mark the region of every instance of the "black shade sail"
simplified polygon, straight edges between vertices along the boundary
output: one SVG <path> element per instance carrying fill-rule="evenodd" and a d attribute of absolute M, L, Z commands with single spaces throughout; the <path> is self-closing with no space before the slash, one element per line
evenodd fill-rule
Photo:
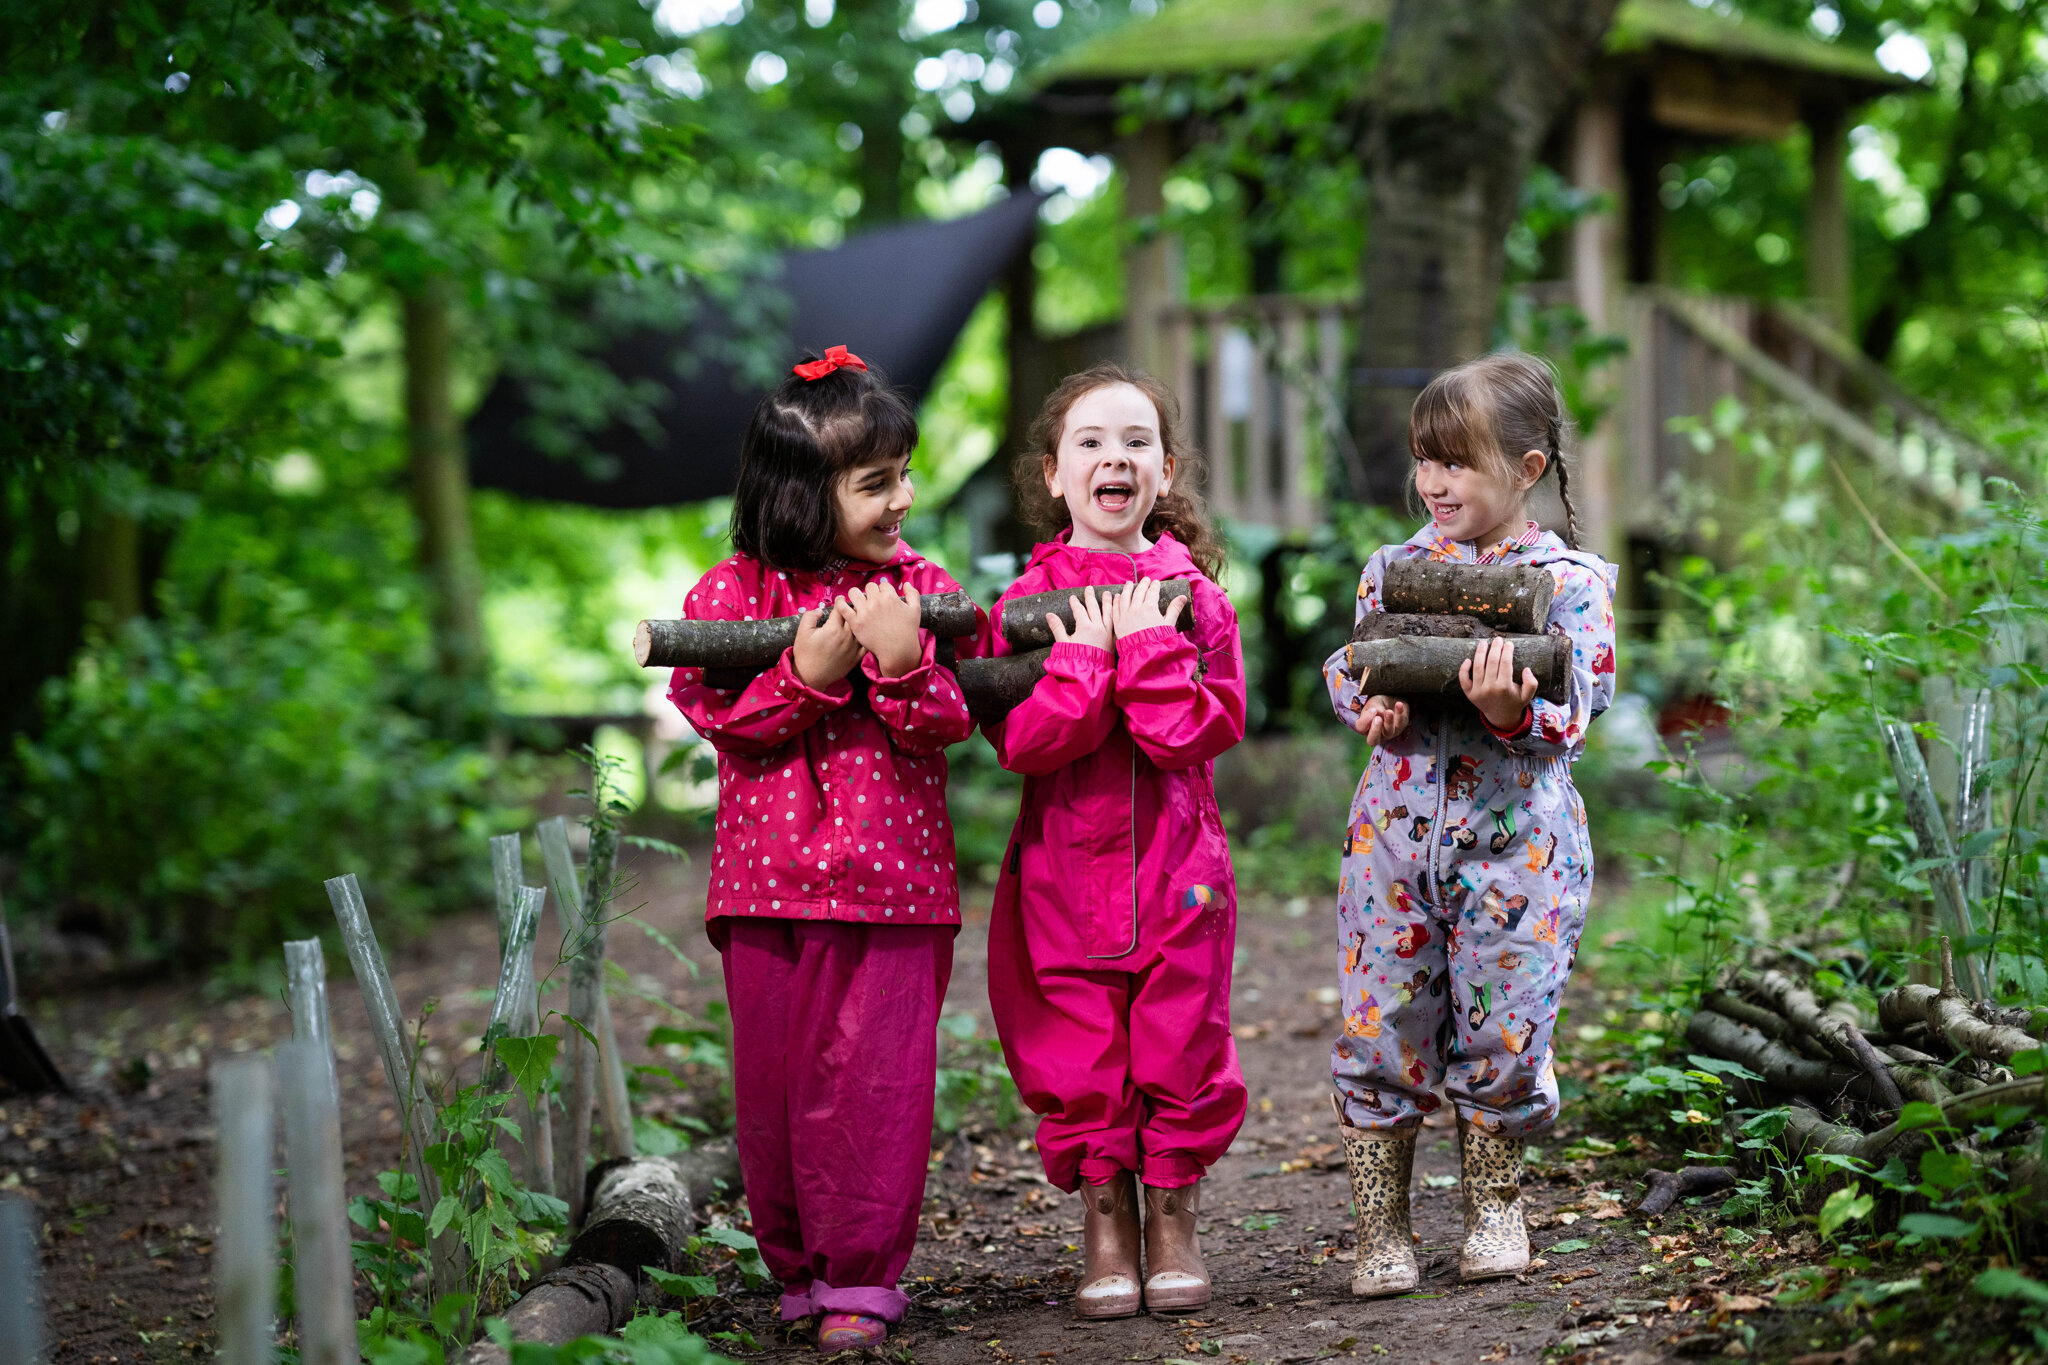
<path fill-rule="evenodd" d="M 676 362 L 695 340 L 731 330 L 721 318 L 705 318 L 683 335 L 645 332 L 623 337 L 608 350 L 605 362 L 626 382 L 651 381 L 665 391 L 652 434 L 620 421 L 591 435 L 584 458 L 555 458 L 536 447 L 526 432 L 531 409 L 521 381 L 501 375 L 468 423 L 466 438 L 473 484 L 529 497 L 613 508 L 634 508 L 692 502 L 732 492 L 746 424 L 762 393 L 721 360 L 700 357 L 687 367 Z M 968 218 L 909 223 L 860 234 L 831 249 L 784 252 L 777 286 L 789 297 L 791 321 L 783 350 L 793 364 L 802 352 L 840 343 L 885 370 L 890 380 L 921 401 L 981 297 L 1030 242 L 1041 196 L 1022 192 Z"/>

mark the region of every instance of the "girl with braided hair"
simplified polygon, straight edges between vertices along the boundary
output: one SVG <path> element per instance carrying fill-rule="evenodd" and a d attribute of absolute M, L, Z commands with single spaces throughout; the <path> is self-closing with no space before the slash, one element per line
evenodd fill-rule
<path fill-rule="evenodd" d="M 1590 723 L 1611 701 L 1614 676 L 1613 565 L 1580 548 L 1563 447 L 1568 421 L 1553 374 L 1541 359 L 1503 351 L 1439 374 L 1416 399 L 1409 429 L 1415 492 L 1431 520 L 1404 543 L 1380 548 L 1363 568 L 1357 612 L 1379 611 L 1386 565 L 1401 558 L 1544 567 L 1556 581 L 1546 629 L 1572 640 L 1569 692 L 1562 704 L 1537 699 L 1534 673 L 1515 678 L 1509 640 L 1481 640 L 1459 672 L 1466 705 L 1411 709 L 1349 674 L 1342 649 L 1324 667 L 1336 714 L 1375 746 L 1351 808 L 1350 827 L 1378 826 L 1378 838 L 1346 841 L 1337 902 L 1345 1016 L 1367 1021 L 1335 1042 L 1332 1071 L 1359 1224 L 1352 1292 L 1364 1298 L 1409 1292 L 1418 1284 L 1409 1221 L 1409 1184 L 1417 1128 L 1445 1091 L 1458 1112 L 1467 1236 L 1459 1261 L 1464 1280 L 1519 1273 L 1530 1260 L 1518 1189 L 1523 1141 L 1553 1124 L 1559 1105 L 1551 1036 L 1585 916 L 1593 871 L 1585 813 L 1570 776 Z M 1566 513 L 1563 540 L 1526 516 L 1529 491 L 1554 469 Z M 1434 813 L 1412 823 L 1382 819 L 1394 810 Z"/>

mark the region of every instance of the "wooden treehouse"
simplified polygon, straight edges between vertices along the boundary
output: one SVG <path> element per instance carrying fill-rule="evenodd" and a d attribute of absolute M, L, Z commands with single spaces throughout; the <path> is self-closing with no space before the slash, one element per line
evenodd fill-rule
<path fill-rule="evenodd" d="M 1717 472 L 1669 419 L 1705 415 L 1725 396 L 1783 413 L 1871 480 L 1939 513 L 1973 505 L 1991 464 L 1984 452 L 1942 425 L 1845 336 L 1851 302 L 1846 133 L 1861 103 L 1916 86 L 1881 67 L 1871 53 L 1751 19 L 1731 19 L 1680 0 L 1625 0 L 1578 100 L 1549 137 L 1545 159 L 1566 181 L 1611 205 L 1574 223 L 1551 277 L 1523 287 L 1533 303 L 1574 305 L 1592 333 L 1618 336 L 1627 348 L 1600 383 L 1616 404 L 1580 446 L 1580 521 L 1590 544 L 1614 560 L 1644 564 L 1671 543 L 1678 486 Z M 1174 237 L 1159 233 L 1124 254 L 1126 313 L 1115 322 L 1071 337 L 1039 337 L 1032 327 L 1033 268 L 1026 256 L 1010 277 L 1013 432 L 1059 374 L 1098 358 L 1120 357 L 1169 379 L 1212 466 L 1211 503 L 1256 543 L 1283 544 L 1314 532 L 1336 495 L 1384 497 L 1406 471 L 1363 469 L 1343 423 L 1354 385 L 1375 382 L 1352 362 L 1361 301 L 1279 294 L 1274 263 L 1252 261 L 1253 294 L 1229 300 L 1189 302 Z M 1387 0 L 1183 0 L 1071 50 L 1040 75 L 1026 102 L 985 125 L 1011 168 L 1030 168 L 1052 146 L 1110 155 L 1123 169 L 1128 217 L 1158 214 L 1171 168 L 1202 131 L 1189 120 L 1129 126 L 1126 88 L 1152 79 L 1263 68 L 1386 16 Z M 1806 218 L 1807 298 L 1799 303 L 1685 293 L 1664 231 L 1659 170 L 1675 156 L 1718 144 L 1783 138 L 1802 124 L 1813 148 Z"/>

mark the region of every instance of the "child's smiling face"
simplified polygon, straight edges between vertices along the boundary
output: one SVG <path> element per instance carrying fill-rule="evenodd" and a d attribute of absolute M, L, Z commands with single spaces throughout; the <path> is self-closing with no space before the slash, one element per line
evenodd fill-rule
<path fill-rule="evenodd" d="M 1151 399 L 1131 384 L 1115 383 L 1092 389 L 1075 401 L 1066 413 L 1056 452 L 1043 463 L 1048 492 L 1066 503 L 1074 526 L 1070 543 L 1078 547 L 1135 554 L 1151 547 L 1142 530 L 1158 498 L 1170 490 L 1176 461 L 1165 452 L 1158 413 Z"/>
<path fill-rule="evenodd" d="M 834 486 L 838 529 L 834 549 L 847 558 L 876 563 L 890 563 L 894 558 L 900 543 L 903 518 L 914 502 L 909 452 L 897 457 L 855 466 L 842 473 Z"/>
<path fill-rule="evenodd" d="M 1520 460 L 1524 482 L 1515 483 L 1472 465 L 1417 457 L 1414 462 L 1415 485 L 1440 533 L 1448 540 L 1487 546 L 1522 530 L 1527 489 L 1541 474 L 1547 459 L 1541 451 L 1529 451 Z"/>

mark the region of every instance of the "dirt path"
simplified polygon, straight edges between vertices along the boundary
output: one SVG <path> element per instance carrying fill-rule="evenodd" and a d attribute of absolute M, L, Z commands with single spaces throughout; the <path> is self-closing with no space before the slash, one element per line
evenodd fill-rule
<path fill-rule="evenodd" d="M 1235 1147 L 1205 1186 L 1205 1243 L 1218 1290 L 1214 1309 L 1187 1319 L 1149 1318 L 1083 1327 L 1064 1305 L 1077 1266 L 1078 1205 L 1044 1184 L 1024 1123 L 1005 1135 L 983 1131 L 937 1146 L 925 1213 L 927 1233 L 910 1268 L 916 1307 L 892 1346 L 929 1365 L 1016 1360 L 1286 1361 L 1397 1354 L 1410 1363 L 1540 1358 L 1590 1306 L 1633 1319 L 1594 1350 L 1602 1359 L 1663 1359 L 1662 1341 L 1690 1330 L 1665 1301 L 1699 1291 L 1684 1307 L 1708 1307 L 1731 1273 L 1704 1256 L 1707 1286 L 1637 1269 L 1650 1258 L 1641 1232 L 1587 1187 L 1591 1163 L 1552 1166 L 1528 1188 L 1539 1250 L 1567 1238 L 1586 1249 L 1549 1254 L 1524 1279 L 1465 1289 L 1454 1282 L 1459 1210 L 1450 1130 L 1428 1128 L 1418 1159 L 1416 1218 L 1426 1279 L 1420 1296 L 1365 1304 L 1348 1297 L 1348 1190 L 1327 1101 L 1326 1053 L 1337 1024 L 1324 922 L 1257 901 L 1242 916 L 1235 1015 L 1254 1111 Z M 218 1053 L 267 1047 L 290 1033 L 282 1003 L 262 996 L 210 1003 L 196 986 L 93 992 L 32 1004 L 32 1016 L 80 1088 L 77 1096 L 0 1104 L 0 1188 L 23 1188 L 37 1204 L 44 1228 L 51 1365 L 103 1365 L 188 1358 L 211 1351 L 211 1142 L 204 1063 Z M 395 984 L 408 1012 L 438 995 L 424 1056 L 430 1067 L 459 1067 L 481 1027 L 496 942 L 487 914 L 452 918 L 394 955 Z M 642 920 L 670 937 L 698 970 L 696 977 L 649 936 L 616 926 L 610 943 L 633 988 L 698 1015 L 721 994 L 715 955 L 701 933 L 702 859 L 680 868 L 643 860 Z M 398 1152 L 399 1126 L 352 982 L 331 989 L 351 1191 L 366 1191 Z M 947 1012 L 973 1014 L 986 1035 L 986 897 L 976 898 L 958 948 Z M 808 1350 L 779 1331 L 770 1297 L 752 1296 L 737 1309 L 767 1356 Z M 664 1011 L 650 1000 L 619 995 L 615 1013 L 631 1062 Z M 669 1117 L 716 1105 L 709 1080 L 695 1091 L 654 1096 L 646 1109 Z M 1586 1211 L 1567 1231 L 1551 1211 L 1563 1204 Z"/>

